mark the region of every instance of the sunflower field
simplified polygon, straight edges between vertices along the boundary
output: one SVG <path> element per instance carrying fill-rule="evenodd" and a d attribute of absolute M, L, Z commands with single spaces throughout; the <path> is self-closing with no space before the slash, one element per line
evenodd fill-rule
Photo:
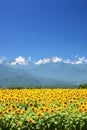
<path fill-rule="evenodd" d="M 87 89 L 48 89 L 44 88 L 46 89 L 19 89 L 21 90 L 15 89 L 0 89 L 0 130 L 87 130 Z"/>

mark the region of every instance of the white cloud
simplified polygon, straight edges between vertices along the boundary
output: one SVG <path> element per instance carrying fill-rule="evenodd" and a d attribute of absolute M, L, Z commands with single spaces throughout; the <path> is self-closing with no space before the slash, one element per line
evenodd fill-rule
<path fill-rule="evenodd" d="M 45 58 L 43 59 L 38 60 L 40 61 L 35 62 L 36 65 L 45 64 L 51 62 L 51 59 L 49 58 Z"/>
<path fill-rule="evenodd" d="M 44 64 L 50 62 L 52 60 L 49 58 L 45 58 L 42 60 Z"/>
<path fill-rule="evenodd" d="M 75 64 L 81 64 L 83 62 L 79 60 L 75 62 L 72 63 Z"/>
<path fill-rule="evenodd" d="M 14 65 L 18 64 L 21 65 L 27 65 L 29 61 L 30 60 L 26 60 L 24 57 L 20 56 L 16 58 L 15 59 L 15 60 L 9 64 Z"/>
<path fill-rule="evenodd" d="M 79 57 L 79 61 L 84 61 L 85 59 L 85 57 Z"/>
<path fill-rule="evenodd" d="M 56 63 L 57 62 L 61 62 L 62 60 L 62 58 L 60 58 L 56 56 L 57 57 L 52 57 L 52 62 Z"/>
<path fill-rule="evenodd" d="M 25 58 L 21 56 L 20 56 L 16 58 L 15 61 L 17 63 L 23 65 L 21 64 L 25 65 L 26 63 Z"/>
<path fill-rule="evenodd" d="M 50 57 L 46 58 L 44 58 L 39 60 L 35 62 L 33 62 L 37 65 L 49 63 L 51 62 L 56 63 L 61 62 L 69 64 L 78 64 L 87 63 L 87 59 L 83 56 L 82 57 L 78 57 L 78 55 L 77 55 L 74 57 L 78 59 L 74 59 L 74 61 L 69 60 L 71 59 L 63 59 L 59 57 L 55 56 L 55 57 L 48 58 Z M 28 59 L 25 58 L 21 56 L 18 57 L 11 61 L 9 60 L 5 57 L 1 57 L 0 60 L 0 64 L 4 64 L 15 65 L 17 64 L 22 65 L 28 65 L 29 63 L 30 61 L 31 63 L 31 57 L 32 56 L 28 57 Z"/>
<path fill-rule="evenodd" d="M 55 63 L 60 62 L 66 63 L 69 64 L 80 64 L 84 62 L 85 61 L 85 57 L 79 57 L 77 61 L 72 61 L 69 59 L 63 60 L 63 59 L 56 56 L 56 57 L 49 58 L 45 58 L 41 59 L 34 63 L 37 65 L 44 64 L 51 62 Z"/>
<path fill-rule="evenodd" d="M 67 60 L 63 60 L 63 62 L 68 64 L 72 64 L 73 63 L 69 60 L 71 59 L 65 59 Z"/>
<path fill-rule="evenodd" d="M 11 65 L 16 65 L 16 62 L 14 61 L 9 64 Z"/>
<path fill-rule="evenodd" d="M 79 57 L 77 61 L 71 61 L 68 59 L 63 61 L 64 63 L 73 64 L 80 64 L 84 62 L 85 62 L 85 57 Z"/>
<path fill-rule="evenodd" d="M 37 65 L 44 64 L 51 62 L 55 62 L 54 63 L 63 61 L 62 60 L 62 58 L 60 58 L 56 56 L 56 57 L 49 58 L 45 58 L 41 59 L 34 63 Z"/>
<path fill-rule="evenodd" d="M 85 57 L 80 57 L 79 56 L 78 61 L 74 62 L 76 64 L 80 64 L 84 62 L 85 61 Z"/>

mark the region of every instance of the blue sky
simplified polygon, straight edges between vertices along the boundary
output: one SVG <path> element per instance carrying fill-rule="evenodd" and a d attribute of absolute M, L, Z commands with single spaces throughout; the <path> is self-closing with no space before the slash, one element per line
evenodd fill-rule
<path fill-rule="evenodd" d="M 48 57 L 52 57 L 56 56 L 60 57 L 64 59 L 68 58 L 72 60 L 73 58 L 74 60 L 75 55 L 84 56 L 87 58 L 87 0 L 13 0 L 2 0 L 4 1 L 0 1 L 0 57 L 6 57 L 9 59 L 13 59 L 19 56 L 23 56 L 23 57 L 27 58 L 31 56 L 33 60 L 37 60 Z"/>

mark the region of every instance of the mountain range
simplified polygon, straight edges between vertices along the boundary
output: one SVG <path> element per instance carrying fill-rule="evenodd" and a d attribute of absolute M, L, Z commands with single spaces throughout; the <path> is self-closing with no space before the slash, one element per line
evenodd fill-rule
<path fill-rule="evenodd" d="M 49 86 L 56 87 L 75 87 L 79 84 L 83 83 L 87 83 L 87 64 L 70 64 L 59 62 L 55 63 L 52 62 L 44 64 L 36 65 L 32 63 L 27 64 L 29 65 L 17 65 L 11 66 L 13 65 L 0 64 L 0 87 L 20 86 L 26 87 L 24 86 L 30 86 L 34 87 L 36 86 L 51 87 Z"/>

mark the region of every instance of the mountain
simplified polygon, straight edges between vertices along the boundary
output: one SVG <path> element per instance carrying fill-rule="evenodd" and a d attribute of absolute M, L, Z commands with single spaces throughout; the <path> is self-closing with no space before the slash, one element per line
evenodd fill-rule
<path fill-rule="evenodd" d="M 55 87 L 59 86 L 64 87 L 66 84 L 66 86 L 70 84 L 67 83 L 62 81 L 55 80 L 48 78 L 43 78 L 39 76 L 34 76 L 36 75 L 31 74 L 28 72 L 27 71 L 25 68 L 24 66 L 24 68 L 14 67 L 3 65 L 0 64 L 0 87 L 4 87 L 17 86 L 24 86 L 22 87 L 29 86 L 33 87 L 40 86 L 45 86 L 43 87 L 47 86 L 45 87 L 50 86 L 54 87 L 57 86 Z"/>
<path fill-rule="evenodd" d="M 53 62 L 45 64 L 38 65 L 34 68 L 29 70 L 28 71 L 33 74 L 39 76 L 46 77 L 44 78 L 49 78 L 57 80 L 61 80 L 69 82 L 82 83 L 87 83 L 87 64 L 69 64 L 61 62 L 59 63 L 51 63 Z"/>
<path fill-rule="evenodd" d="M 0 87 L 17 86 L 31 86 L 33 87 L 38 86 L 49 87 L 47 86 L 58 87 L 74 87 L 81 83 L 87 83 L 87 64 L 71 64 L 60 62 L 54 63 L 52 62 L 44 64 L 36 65 L 32 63 L 31 63 L 28 65 L 13 65 L 15 66 L 10 65 L 0 64 Z"/>

